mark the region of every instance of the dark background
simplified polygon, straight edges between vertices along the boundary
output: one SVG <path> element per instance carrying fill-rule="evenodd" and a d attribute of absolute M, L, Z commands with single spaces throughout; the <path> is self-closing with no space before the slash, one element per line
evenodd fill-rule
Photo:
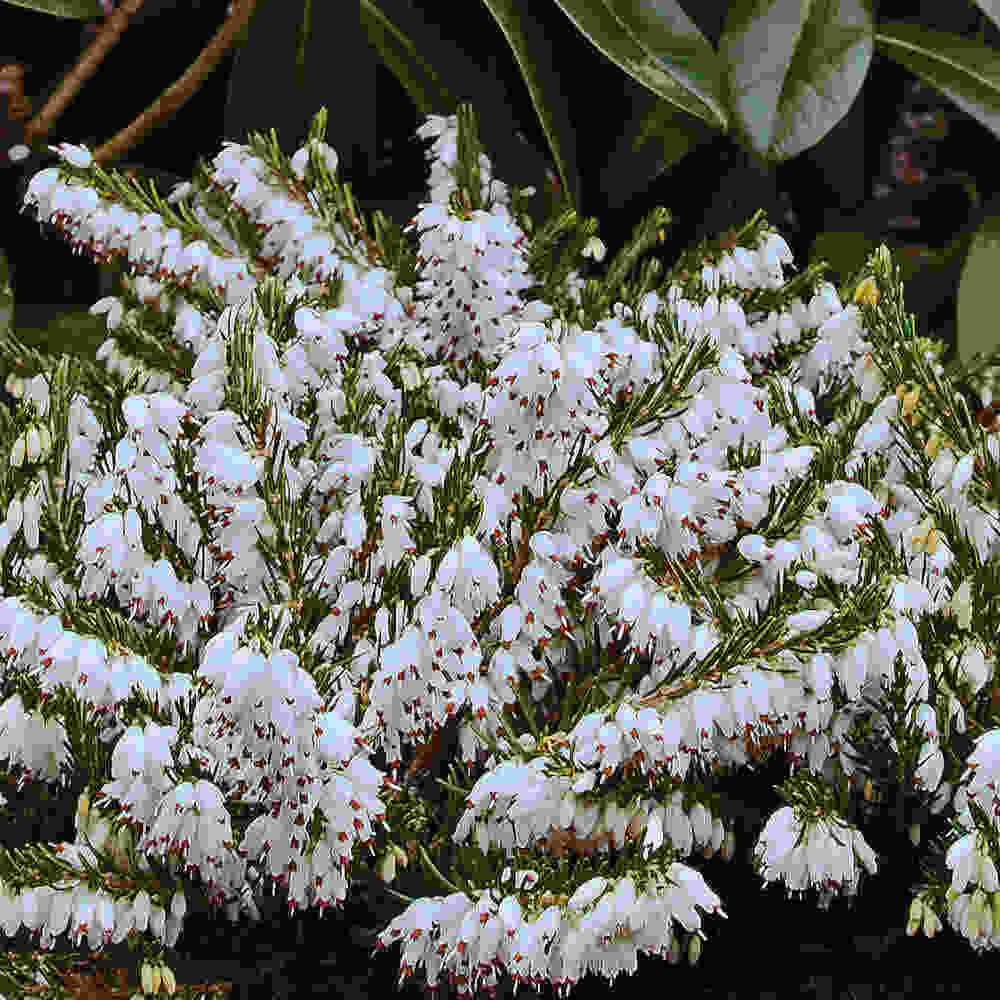
<path fill-rule="evenodd" d="M 745 157 L 724 136 L 705 145 L 643 193 L 611 212 L 617 193 L 600 189 L 599 174 L 638 88 L 593 48 L 586 59 L 573 47 L 573 28 L 554 5 L 538 5 L 557 52 L 572 52 L 571 113 L 578 131 L 584 214 L 599 216 L 602 236 L 612 252 L 653 204 L 664 204 L 676 218 L 661 253 L 667 265 L 692 240 L 720 231 L 764 205 L 802 264 L 817 232 L 860 218 L 872 234 L 899 235 L 891 220 L 908 211 L 918 222 L 906 229 L 906 241 L 916 246 L 941 247 L 966 223 L 970 202 L 957 185 L 933 180 L 959 169 L 974 175 L 984 201 L 997 190 L 997 141 L 972 119 L 934 94 L 911 95 L 913 77 L 876 53 L 868 81 L 848 115 L 815 149 L 778 168 L 774 180 L 747 175 Z M 790 901 L 778 886 L 763 891 L 745 856 L 769 813 L 782 803 L 772 788 L 789 773 L 780 759 L 758 774 L 728 779 L 732 816 L 740 834 L 734 861 L 696 861 L 730 917 L 705 919 L 706 944 L 696 969 L 642 957 L 637 976 L 619 979 L 614 990 L 676 988 L 680 995 L 866 997 L 924 992 L 960 992 L 998 970 L 994 956 L 978 956 L 946 927 L 934 942 L 903 936 L 911 885 L 919 878 L 918 855 L 890 813 L 880 814 L 864 830 L 869 841 L 890 860 L 865 886 L 854 909 L 839 901 L 824 913 L 811 901 Z M 398 976 L 400 948 L 371 961 L 372 935 L 399 909 L 384 893 L 358 885 L 340 915 L 284 918 L 280 898 L 261 905 L 266 919 L 256 927 L 197 912 L 189 920 L 173 961 L 180 982 L 228 977 L 237 984 L 234 996 L 389 995 Z M 224 2 L 155 3 L 130 29 L 61 119 L 50 141 L 103 142 L 133 118 L 192 61 L 220 22 Z M 404 223 L 419 203 L 427 173 L 423 145 L 412 140 L 421 118 L 391 74 L 379 65 L 374 72 L 377 115 L 373 136 L 367 104 L 341 88 L 316 94 L 330 109 L 329 140 L 341 156 L 340 175 L 349 181 L 365 209 L 382 208 Z M 102 292 L 99 271 L 18 211 L 17 185 L 53 158 L 41 155 L 24 164 L 0 168 L 0 241 L 11 264 L 20 317 L 34 306 L 91 305 Z M 162 170 L 165 180 L 189 177 L 198 157 L 213 158 L 224 138 L 227 87 L 235 58 L 230 55 L 168 126 L 147 138 L 124 159 Z M 26 63 L 26 90 L 38 108 L 82 50 L 82 26 L 6 5 L 0 12 L 0 60 Z M 504 53 L 502 36 L 482 3 L 463 5 L 461 17 L 442 18 L 442 34 L 493 41 L 474 50 L 483 67 L 504 83 L 518 124 L 536 151 L 547 149 L 526 89 Z M 889 177 L 889 141 L 904 106 L 919 107 L 947 107 L 947 139 L 914 143 L 914 153 L 931 180 L 919 192 L 898 183 L 888 198 L 876 199 L 875 185 Z M 971 5 L 881 3 L 879 16 L 912 18 L 941 29 L 969 33 L 977 26 Z M 926 304 L 923 332 L 947 328 L 955 306 L 944 274 L 936 292 L 921 285 L 908 290 L 908 301 Z M 72 840 L 76 795 L 39 803 L 37 790 L 23 795 L 63 824 L 61 837 Z M 713 43 L 719 36 L 725 4 L 685 5 Z M 24 843 L 52 830 L 51 820 L 36 829 L 34 822 L 4 831 L 5 845 Z M 260 98 L 260 128 L 282 111 L 278 98 L 271 104 Z M 572 995 L 613 988 L 591 976 Z M 8 124 L 3 149 L 17 141 L 17 124 Z M 940 819 L 925 829 L 925 841 L 945 828 Z M 425 0 L 417 7 L 432 12 L 436 4 Z"/>

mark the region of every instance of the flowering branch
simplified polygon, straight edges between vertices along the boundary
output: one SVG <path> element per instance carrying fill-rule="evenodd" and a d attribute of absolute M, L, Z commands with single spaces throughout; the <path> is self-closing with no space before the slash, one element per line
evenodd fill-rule
<path fill-rule="evenodd" d="M 121 804 L 148 853 L 174 874 L 203 871 L 211 901 L 238 907 L 248 857 L 288 887 L 290 908 L 342 901 L 356 852 L 375 854 L 380 876 L 390 877 L 402 848 L 375 840 L 374 824 L 385 824 L 453 895 L 417 899 L 380 935 L 379 946 L 403 940 L 402 975 L 420 965 L 490 988 L 499 964 L 515 976 L 569 987 L 589 968 L 613 976 L 625 959 L 610 944 L 677 955 L 676 919 L 698 959 L 702 910 L 722 915 L 721 901 L 683 857 L 735 849 L 718 795 L 698 776 L 788 750 L 796 768 L 758 842 L 754 861 L 764 880 L 853 894 L 878 859 L 845 813 L 891 788 L 901 821 L 947 805 L 954 782 L 982 801 L 959 814 L 970 828 L 996 788 L 988 745 L 964 766 L 950 735 L 951 721 L 992 722 L 975 697 L 991 677 L 993 499 L 999 454 L 951 399 L 955 389 L 906 319 L 899 283 L 881 249 L 866 262 L 846 305 L 815 268 L 785 283 L 788 246 L 758 216 L 657 291 L 657 269 L 638 265 L 666 217 L 653 212 L 604 279 L 583 283 L 567 265 L 586 252 L 598 255 L 592 221 L 558 213 L 527 247 L 475 142 L 475 119 L 464 107 L 455 120 L 430 119 L 422 132 L 437 137 L 431 200 L 412 221 L 421 248 L 407 286 L 379 263 L 410 259 L 377 223 L 374 240 L 333 175 L 337 156 L 315 131 L 288 164 L 272 136 L 226 147 L 199 182 L 170 194 L 188 230 L 172 241 L 156 193 L 133 195 L 76 149 L 61 150 L 71 165 L 35 177 L 28 196 L 80 246 L 125 251 L 136 273 L 121 297 L 96 304 L 116 334 L 98 356 L 119 367 L 114 341 L 137 348 L 184 337 L 195 360 L 173 398 L 167 372 L 108 376 L 99 420 L 60 380 L 24 383 L 12 435 L 8 550 L 22 557 L 41 547 L 35 475 L 49 458 L 34 424 L 53 412 L 52 446 L 83 490 L 84 523 L 67 517 L 60 560 L 75 546 L 85 580 L 34 585 L 43 613 L 67 590 L 94 601 L 108 588 L 167 642 L 200 646 L 196 678 L 110 671 L 104 654 L 136 646 L 109 614 L 87 622 L 107 651 L 10 611 L 10 648 L 46 667 L 6 710 L 17 723 L 61 682 L 122 725 L 101 805 Z M 98 779 L 106 762 L 82 733 L 96 729 L 74 700 L 46 708 L 67 717 L 72 764 Z M 447 726 L 466 772 L 440 780 L 444 803 L 415 803 L 417 777 L 442 763 Z M 981 942 L 982 899 L 961 903 L 930 877 L 920 905 L 967 907 L 950 916 Z M 974 851 L 956 872 L 988 872 Z M 258 814 L 232 834 L 237 805 Z M 585 315 L 611 298 L 612 316 Z M 561 858 L 586 855 L 569 875 Z"/>

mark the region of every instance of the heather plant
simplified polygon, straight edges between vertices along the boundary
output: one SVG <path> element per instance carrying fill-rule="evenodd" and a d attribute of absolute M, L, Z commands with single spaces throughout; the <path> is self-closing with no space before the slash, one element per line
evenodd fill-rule
<path fill-rule="evenodd" d="M 46 950 L 64 933 L 93 947 L 128 940 L 143 952 L 142 992 L 175 983 L 161 971 L 194 896 L 236 920 L 276 886 L 290 910 L 342 906 L 360 867 L 392 883 L 397 865 L 420 863 L 427 885 L 379 935 L 379 948 L 401 943 L 400 974 L 494 993 L 501 975 L 567 992 L 586 974 L 634 973 L 639 951 L 697 962 L 707 934 L 704 914 L 726 915 L 691 856 L 736 851 L 710 777 L 791 750 L 796 765 L 752 851 L 757 874 L 825 905 L 836 894 L 856 895 L 880 865 L 849 805 L 894 784 L 916 845 L 921 815 L 954 813 L 945 881 L 931 873 L 914 891 L 908 930 L 934 935 L 946 921 L 979 951 L 997 943 L 992 703 L 998 447 L 994 417 L 938 363 L 939 345 L 917 335 L 889 254 L 881 247 L 838 291 L 817 265 L 786 279 L 792 253 L 763 215 L 684 254 L 668 276 L 645 256 L 670 217 L 658 207 L 608 262 L 594 222 L 566 206 L 535 227 L 520 191 L 495 178 L 468 105 L 452 118 L 430 116 L 419 135 L 433 140 L 428 198 L 404 232 L 376 214 L 373 234 L 340 181 L 322 110 L 301 150 L 288 159 L 273 136 L 232 144 L 169 195 L 98 165 L 85 147 L 60 145 L 61 164 L 33 177 L 25 201 L 85 253 L 128 259 L 123 293 L 94 303 L 110 334 L 93 359 L 47 358 L 8 335 L 1 348 L 13 363 L 41 370 L 7 383 L 20 404 L 0 425 L 5 448 L 1 628 L 6 637 L 0 752 L 23 781 L 83 782 L 75 841 L 0 851 L 0 927 L 9 935 L 26 925 Z M 445 810 L 418 794 L 416 776 L 445 762 Z M 23 986 L 30 974 L 11 959 L 4 975 Z M 599 278 L 580 278 L 583 257 L 604 266 Z M 458 733 L 451 759 L 442 762 L 445 730 Z M 971 754 L 958 753 L 965 730 L 977 735 Z"/>

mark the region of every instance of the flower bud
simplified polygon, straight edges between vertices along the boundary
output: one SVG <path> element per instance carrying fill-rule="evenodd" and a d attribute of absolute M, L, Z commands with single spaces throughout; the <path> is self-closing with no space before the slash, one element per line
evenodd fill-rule
<path fill-rule="evenodd" d="M 12 468 L 19 468 L 23 465 L 25 456 L 25 437 L 22 433 L 16 439 L 12 447 L 10 458 L 10 463 Z"/>
<path fill-rule="evenodd" d="M 11 499 L 8 505 L 6 522 L 11 532 L 12 536 L 20 529 L 23 518 L 23 502 L 16 496 Z"/>
<path fill-rule="evenodd" d="M 917 896 L 912 902 L 909 912 L 909 917 L 906 929 L 906 935 L 913 937 L 919 929 L 923 918 L 924 908 L 922 900 Z"/>
<path fill-rule="evenodd" d="M 603 261 L 606 254 L 606 248 L 602 241 L 596 237 L 591 237 L 588 241 L 582 252 L 582 256 L 591 258 L 599 263 Z"/>
<path fill-rule="evenodd" d="M 118 829 L 116 837 L 116 859 L 123 867 L 127 867 L 129 853 L 134 845 L 133 835 L 130 827 L 124 825 Z"/>
<path fill-rule="evenodd" d="M 27 460 L 30 462 L 35 462 L 41 457 L 42 449 L 40 435 L 36 426 L 32 425 L 27 430 L 25 436 L 26 445 L 25 446 Z"/>
<path fill-rule="evenodd" d="M 417 365 L 411 363 L 401 366 L 401 375 L 404 387 L 408 391 L 412 391 L 418 388 L 422 381 L 421 372 Z"/>
<path fill-rule="evenodd" d="M 725 829 L 720 817 L 715 817 L 713 823 L 712 835 L 710 845 L 712 849 L 713 853 L 719 851 L 725 838 Z"/>
<path fill-rule="evenodd" d="M 923 926 L 924 934 L 929 938 L 933 938 L 942 925 L 936 914 L 930 906 L 924 906 Z"/>
<path fill-rule="evenodd" d="M 969 940 L 973 940 L 978 937 L 982 924 L 983 907 L 981 897 L 981 891 L 976 890 L 972 896 L 966 915 L 966 935 Z"/>
<path fill-rule="evenodd" d="M 912 415 L 915 411 L 919 403 L 921 391 L 920 387 L 916 386 L 904 395 L 902 401 L 902 415 L 905 417 Z"/>
<path fill-rule="evenodd" d="M 971 624 L 972 608 L 971 579 L 966 578 L 955 591 L 947 607 L 954 616 L 959 627 L 964 630 L 968 630 Z"/>
<path fill-rule="evenodd" d="M 884 275 L 891 276 L 891 259 L 890 252 L 886 244 L 882 243 L 876 250 L 873 255 L 873 265 Z"/>
<path fill-rule="evenodd" d="M 431 571 L 431 560 L 429 554 L 425 553 L 412 563 L 410 579 L 412 597 L 417 598 L 423 595 L 429 579 Z"/>
<path fill-rule="evenodd" d="M 687 957 L 689 966 L 693 967 L 697 964 L 701 954 L 702 946 L 701 937 L 697 934 L 692 934 L 689 938 L 687 945 Z"/>
<path fill-rule="evenodd" d="M 176 991 L 177 985 L 175 976 L 172 970 L 169 966 L 163 965 L 160 968 L 164 991 L 170 995 L 174 995 Z"/>
<path fill-rule="evenodd" d="M 721 853 L 724 860 L 728 861 L 732 859 L 735 853 L 736 839 L 733 829 L 729 829 L 726 833 L 722 846 Z"/>
<path fill-rule="evenodd" d="M 681 956 L 681 943 L 678 935 L 671 930 L 670 937 L 670 943 L 668 953 L 668 960 L 672 965 L 676 965 L 680 962 Z"/>
<path fill-rule="evenodd" d="M 866 304 L 874 306 L 879 300 L 879 293 L 876 281 L 873 277 L 869 276 L 862 281 L 857 287 L 853 296 L 855 304 Z"/>
<path fill-rule="evenodd" d="M 874 787 L 870 777 L 867 777 L 864 784 L 863 793 L 864 799 L 869 802 L 873 802 L 875 795 Z"/>
<path fill-rule="evenodd" d="M 388 851 L 380 860 L 378 871 L 379 876 L 383 882 L 390 883 L 394 882 L 396 871 L 396 854 L 392 851 Z"/>
<path fill-rule="evenodd" d="M 920 823 L 914 823 L 909 828 L 909 837 L 914 847 L 919 846 L 921 835 Z"/>
<path fill-rule="evenodd" d="M 76 816 L 76 825 L 78 832 L 86 828 L 90 803 L 89 796 L 86 789 L 79 795 Z"/>
<path fill-rule="evenodd" d="M 151 912 L 151 900 L 146 890 L 140 890 L 136 896 L 133 904 L 135 917 L 136 929 L 141 933 L 146 931 Z"/>

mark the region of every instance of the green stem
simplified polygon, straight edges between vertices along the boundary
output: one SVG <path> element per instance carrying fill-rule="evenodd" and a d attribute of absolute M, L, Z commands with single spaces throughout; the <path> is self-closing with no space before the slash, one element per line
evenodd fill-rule
<path fill-rule="evenodd" d="M 438 879 L 442 884 L 454 892 L 464 892 L 468 895 L 468 891 L 461 889 L 444 876 L 434 864 L 423 844 L 418 843 L 418 849 L 424 864 Z"/>

